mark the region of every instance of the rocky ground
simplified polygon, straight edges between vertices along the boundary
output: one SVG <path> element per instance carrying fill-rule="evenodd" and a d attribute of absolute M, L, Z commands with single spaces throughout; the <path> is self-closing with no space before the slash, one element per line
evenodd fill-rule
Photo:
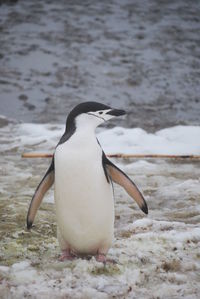
<path fill-rule="evenodd" d="M 153 131 L 160 128 L 169 127 L 175 124 L 198 124 L 200 111 L 199 95 L 200 91 L 200 57 L 199 53 L 200 41 L 200 6 L 198 1 L 162 1 L 158 0 L 148 1 L 125 0 L 97 1 L 36 1 L 2 1 L 0 7 L 0 87 L 1 91 L 0 100 L 0 113 L 23 121 L 63 123 L 71 107 L 80 102 L 91 100 L 107 103 L 128 109 L 128 119 L 122 121 L 120 125 L 131 127 L 139 127 Z"/>

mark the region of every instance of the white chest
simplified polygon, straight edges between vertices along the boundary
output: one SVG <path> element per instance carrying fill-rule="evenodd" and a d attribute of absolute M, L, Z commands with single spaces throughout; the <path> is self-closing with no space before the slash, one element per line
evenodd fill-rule
<path fill-rule="evenodd" d="M 102 151 L 97 142 L 95 135 L 91 136 L 85 136 L 82 134 L 74 134 L 68 141 L 58 146 L 55 153 L 55 200 L 58 226 L 63 238 L 76 250 L 82 252 L 86 252 L 90 251 L 101 242 L 112 242 L 114 221 L 114 205 L 112 187 L 107 181 L 102 164 Z"/>

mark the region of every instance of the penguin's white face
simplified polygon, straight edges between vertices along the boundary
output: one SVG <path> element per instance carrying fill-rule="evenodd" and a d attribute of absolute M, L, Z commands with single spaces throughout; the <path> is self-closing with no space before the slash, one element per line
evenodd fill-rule
<path fill-rule="evenodd" d="M 81 114 L 76 117 L 76 125 L 78 129 L 78 127 L 89 126 L 95 128 L 100 125 L 106 121 L 111 119 L 117 116 L 122 115 L 125 113 L 121 111 L 123 110 L 109 109 L 105 109 L 103 110 L 94 111 L 83 113 Z"/>
<path fill-rule="evenodd" d="M 76 122 L 76 127 L 79 128 L 83 127 L 88 126 L 92 128 L 95 128 L 103 123 L 108 119 L 112 118 L 112 115 L 111 117 L 106 119 L 105 115 L 105 111 L 95 111 L 97 112 L 93 112 L 83 113 L 77 116 L 75 120 Z"/>
<path fill-rule="evenodd" d="M 93 112 L 89 112 L 86 114 L 93 116 L 93 117 L 101 119 L 101 123 L 111 119 L 112 118 L 116 116 L 114 115 L 108 114 L 111 110 L 112 112 L 112 109 L 108 109 L 106 110 L 101 110 Z"/>

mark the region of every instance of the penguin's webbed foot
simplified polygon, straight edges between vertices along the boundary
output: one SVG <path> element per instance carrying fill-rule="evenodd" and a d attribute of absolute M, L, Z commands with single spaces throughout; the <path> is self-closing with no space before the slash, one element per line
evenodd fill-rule
<path fill-rule="evenodd" d="M 69 250 L 64 250 L 63 249 L 62 254 L 59 258 L 59 261 L 72 260 L 76 258 L 76 256 L 72 254 Z"/>
<path fill-rule="evenodd" d="M 106 263 L 116 264 L 117 262 L 116 261 L 112 259 L 106 258 L 106 255 L 101 253 L 98 253 L 95 257 L 96 261 L 99 262 L 104 263 L 102 264 L 106 265 Z"/>
<path fill-rule="evenodd" d="M 96 261 L 101 262 L 105 265 L 107 260 L 106 257 L 106 255 L 104 254 L 99 253 L 95 256 L 96 260 Z"/>

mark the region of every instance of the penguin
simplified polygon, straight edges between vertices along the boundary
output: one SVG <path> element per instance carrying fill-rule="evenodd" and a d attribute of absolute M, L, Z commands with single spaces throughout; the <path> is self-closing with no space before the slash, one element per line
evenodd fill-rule
<path fill-rule="evenodd" d="M 69 114 L 66 121 L 65 131 L 57 145 L 50 165 L 34 194 L 29 207 L 27 217 L 27 229 L 31 228 L 38 209 L 47 190 L 54 184 L 54 194 L 56 211 L 57 227 L 57 235 L 60 247 L 62 252 L 60 260 L 70 260 L 75 257 L 90 256 L 95 256 L 96 260 L 100 262 L 106 263 L 106 256 L 114 240 L 114 221 L 115 217 L 114 206 L 113 182 L 118 184 L 123 187 L 128 194 L 133 198 L 144 213 L 148 215 L 148 209 L 147 204 L 142 194 L 132 180 L 120 169 L 107 158 L 95 134 L 95 129 L 106 121 L 114 117 L 118 117 L 126 114 L 124 110 L 114 109 L 106 105 L 96 102 L 85 102 L 76 106 Z"/>

